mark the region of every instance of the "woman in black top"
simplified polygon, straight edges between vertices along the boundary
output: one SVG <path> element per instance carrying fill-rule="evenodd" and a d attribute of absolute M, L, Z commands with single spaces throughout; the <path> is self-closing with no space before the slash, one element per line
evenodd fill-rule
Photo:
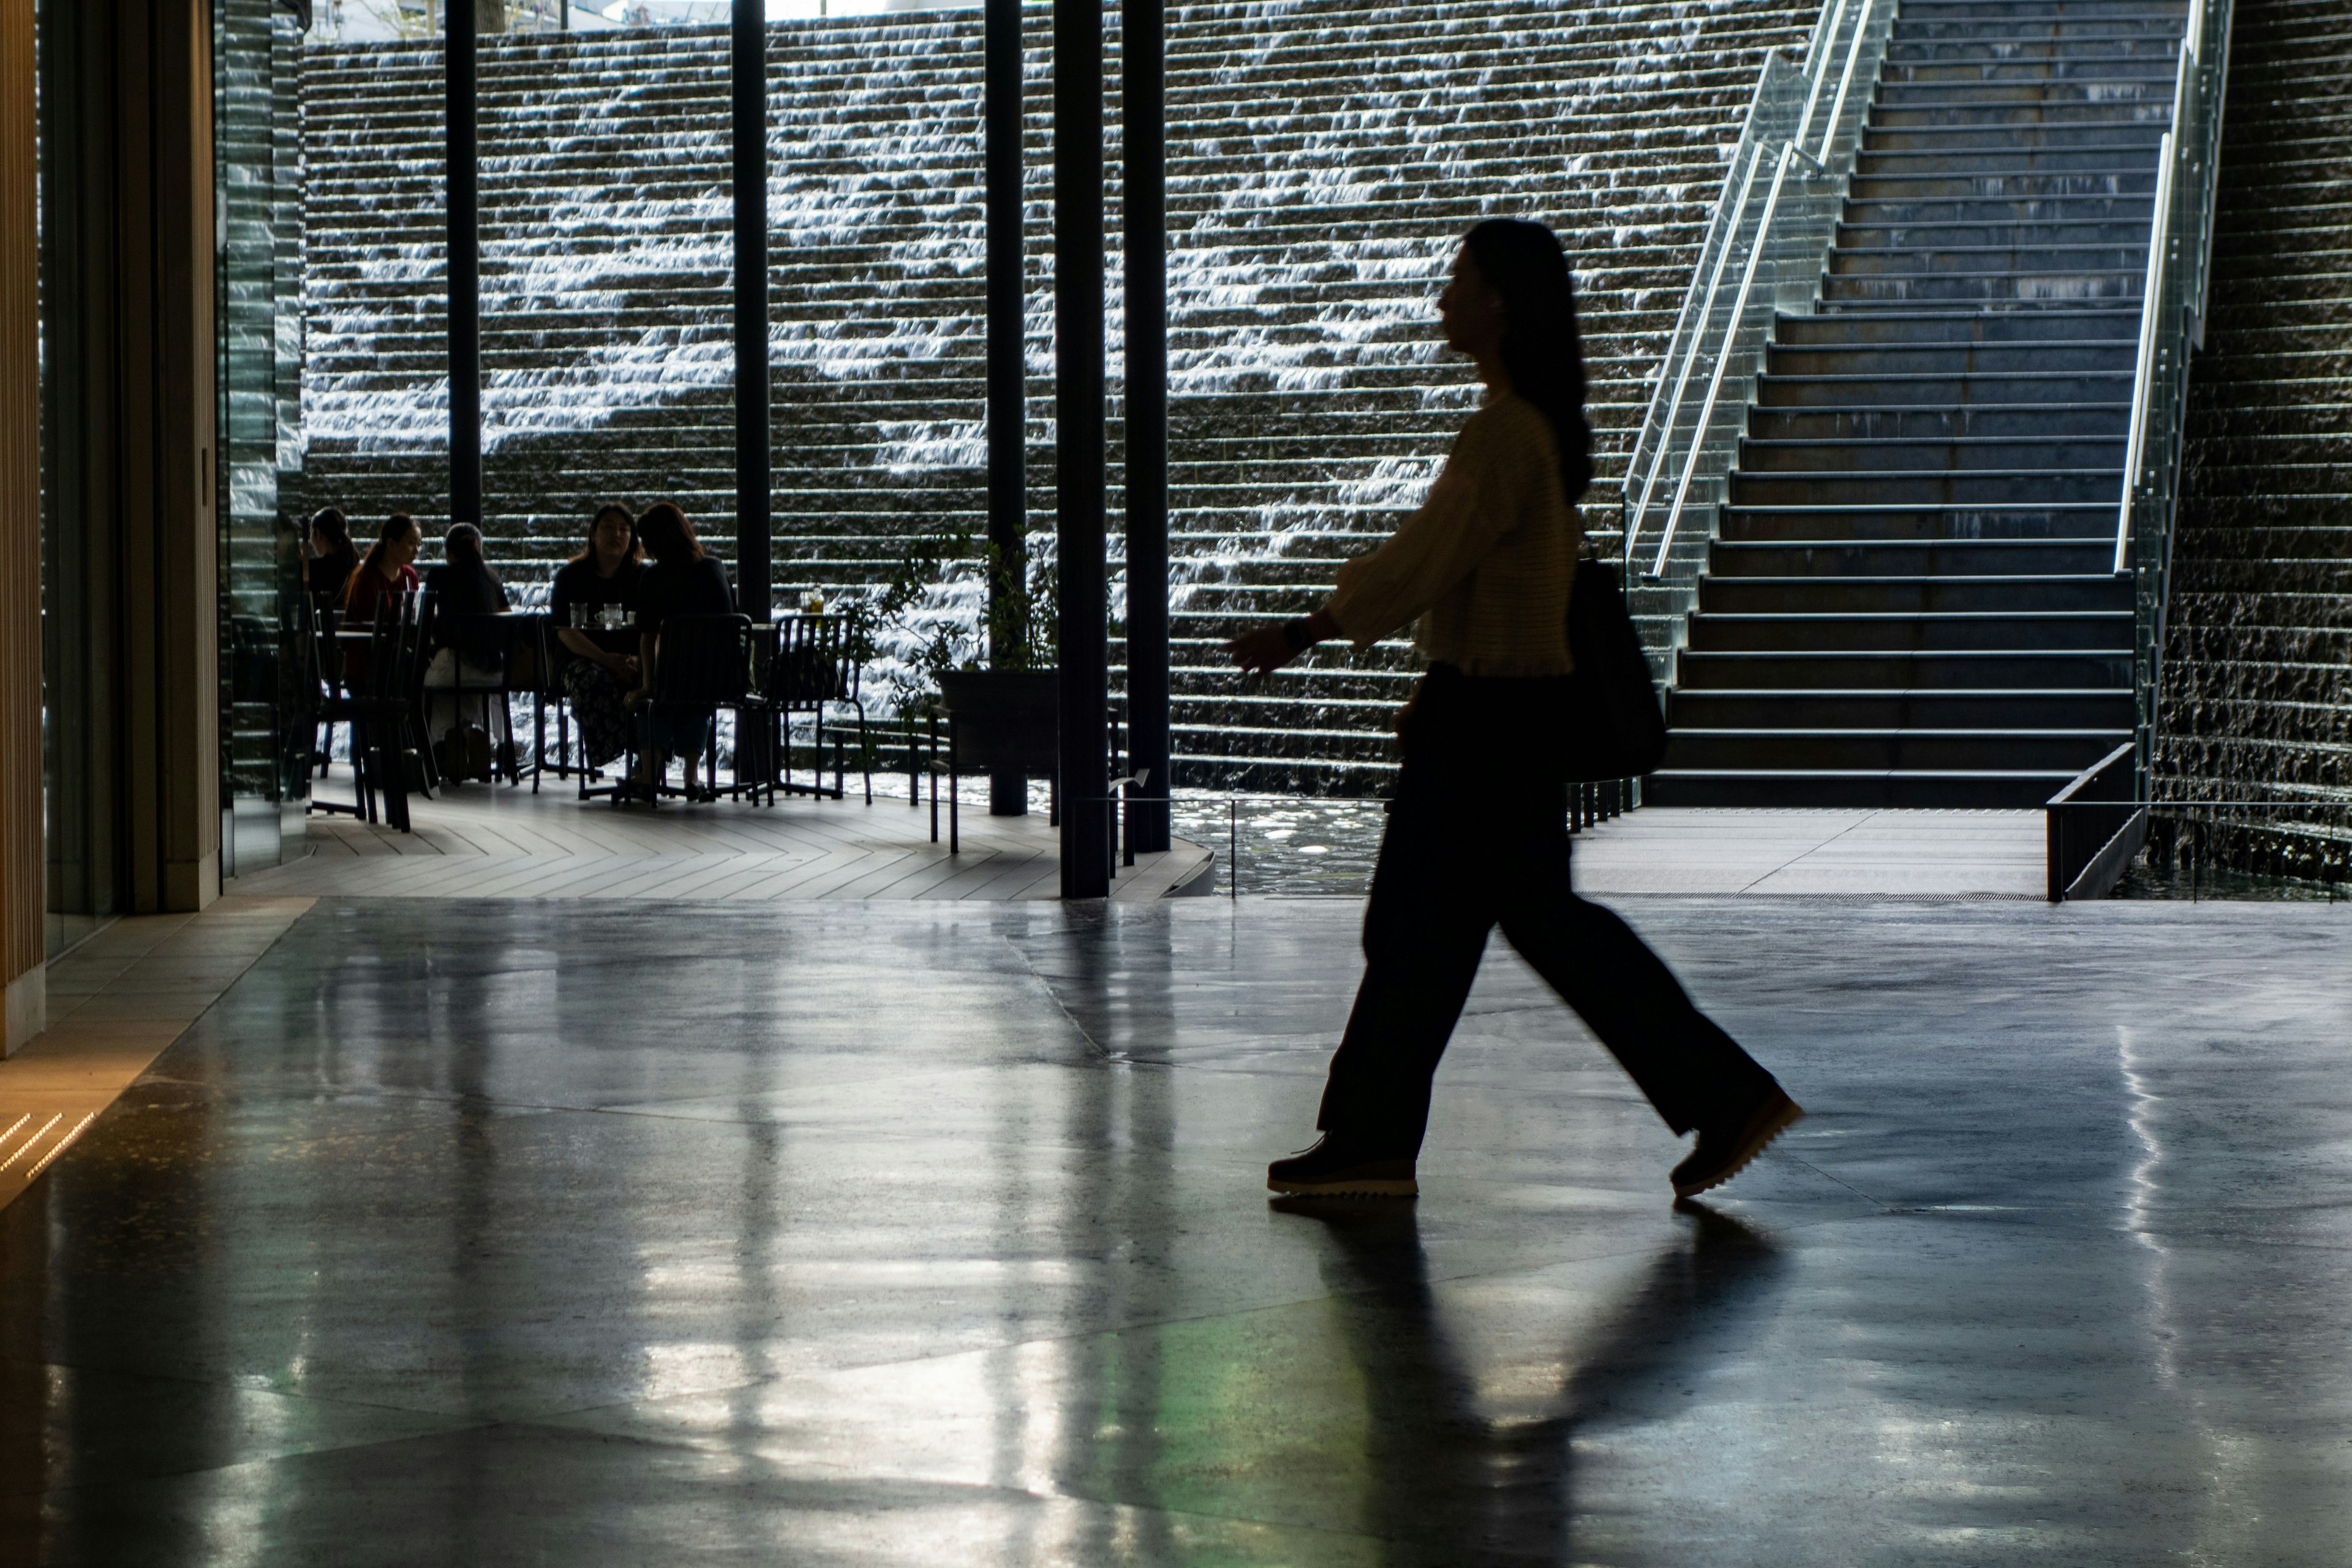
<path fill-rule="evenodd" d="M 549 606 L 558 645 L 553 651 L 558 675 L 581 729 L 588 765 L 601 768 L 627 750 L 629 721 L 625 700 L 637 685 L 641 660 L 634 654 L 615 651 L 598 639 L 595 624 L 606 607 L 619 608 L 634 623 L 646 563 L 633 516 L 626 508 L 614 502 L 598 510 L 584 545 L 555 575 Z M 587 627 L 574 626 L 575 611 L 586 612 Z M 606 641 L 618 642 L 618 637 L 607 633 Z"/>
<path fill-rule="evenodd" d="M 338 607 L 349 581 L 359 563 L 359 553 L 350 536 L 344 514 L 333 507 L 320 509 L 311 519 L 310 526 L 310 557 L 305 563 L 305 583 L 308 590 L 322 609 Z"/>
<path fill-rule="evenodd" d="M 435 604 L 434 649 L 422 681 L 426 689 L 493 690 L 502 682 L 506 637 L 501 625 L 488 618 L 509 608 L 505 587 L 486 562 L 482 534 L 473 524 L 461 522 L 451 527 L 445 537 L 445 561 L 425 572 L 424 585 Z M 466 733 L 463 752 L 454 747 L 444 760 L 443 773 L 454 781 L 467 776 L 491 777 L 486 706 L 484 727 Z M 448 721 L 440 723 L 436 713 L 442 705 L 428 694 L 427 729 L 437 739 L 458 726 L 460 703 L 453 697 L 447 702 Z"/>
<path fill-rule="evenodd" d="M 734 614 L 736 605 L 723 563 L 704 552 L 682 510 L 671 502 L 657 502 L 638 518 L 637 531 L 653 561 L 641 584 L 639 605 L 641 684 L 632 701 L 640 704 L 650 698 L 657 682 L 660 630 L 666 619 L 671 616 Z M 646 784 L 649 788 L 662 777 L 670 756 L 682 759 L 688 796 L 695 795 L 695 760 L 707 750 L 712 711 L 656 707 Z"/>

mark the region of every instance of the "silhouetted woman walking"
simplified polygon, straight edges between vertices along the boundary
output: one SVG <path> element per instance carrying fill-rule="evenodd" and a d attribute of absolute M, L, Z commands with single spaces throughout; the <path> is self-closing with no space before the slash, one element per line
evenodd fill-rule
<path fill-rule="evenodd" d="M 1571 666 L 1565 627 L 1581 527 L 1574 504 L 1592 477 L 1570 274 L 1556 235 L 1534 222 L 1483 221 L 1467 234 L 1439 305 L 1449 347 L 1473 358 L 1487 389 L 1423 504 L 1377 550 L 1341 567 L 1335 594 L 1316 614 L 1237 637 L 1226 648 L 1245 670 L 1271 672 L 1322 639 L 1344 636 L 1362 649 L 1411 623 L 1429 668 L 1398 721 L 1402 756 L 1365 921 L 1366 973 L 1329 1074 L 1314 1148 L 1269 1166 L 1268 1187 L 1288 1194 L 1412 1195 L 1433 1078 L 1495 925 L 1611 1049 L 1673 1130 L 1699 1133 L 1695 1150 L 1671 1174 L 1675 1194 L 1685 1197 L 1730 1178 L 1801 1113 L 1771 1077 L 1695 1006 L 1666 967 L 1616 915 L 1570 890 L 1564 773 L 1538 790 L 1526 785 L 1530 731 L 1563 708 L 1561 685 Z"/>

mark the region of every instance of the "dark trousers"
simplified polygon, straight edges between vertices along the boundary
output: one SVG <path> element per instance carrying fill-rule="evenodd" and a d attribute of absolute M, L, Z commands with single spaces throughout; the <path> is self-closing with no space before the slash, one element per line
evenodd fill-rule
<path fill-rule="evenodd" d="M 1595 1033 L 1675 1132 L 1738 1121 L 1775 1080 L 1696 1007 L 1664 964 L 1616 914 L 1571 892 L 1564 786 L 1529 787 L 1526 755 L 1511 756 L 1493 741 L 1541 721 L 1523 700 L 1532 684 L 1454 676 L 1426 683 L 1405 734 L 1405 753 L 1372 885 L 1363 939 L 1368 965 L 1341 1044 L 1333 1060 L 1318 1125 L 1336 1140 L 1383 1158 L 1415 1154 L 1425 1132 L 1433 1078 L 1474 980 L 1489 931 L 1498 924 L 1514 947 Z"/>

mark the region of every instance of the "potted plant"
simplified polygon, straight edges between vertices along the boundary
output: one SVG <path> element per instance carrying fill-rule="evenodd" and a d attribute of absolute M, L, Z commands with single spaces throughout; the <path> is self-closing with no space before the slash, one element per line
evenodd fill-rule
<path fill-rule="evenodd" d="M 1041 773 L 1052 769 L 1057 714 L 1056 673 L 1046 657 L 1057 640 L 1055 569 L 1024 551 L 1013 560 L 966 527 L 917 539 L 898 560 L 889 582 L 866 597 L 843 605 L 854 657 L 870 664 L 887 633 L 903 667 L 889 675 L 890 697 L 900 713 L 941 714 L 951 718 L 960 767 L 965 771 Z M 965 563 L 976 563 L 990 591 L 990 607 L 978 626 L 917 614 L 919 607 Z"/>

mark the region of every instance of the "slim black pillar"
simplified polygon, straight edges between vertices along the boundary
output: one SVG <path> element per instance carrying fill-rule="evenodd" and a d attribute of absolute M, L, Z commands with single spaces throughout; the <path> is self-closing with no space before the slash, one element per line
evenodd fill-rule
<path fill-rule="evenodd" d="M 1168 611 L 1167 355 L 1165 262 L 1164 0 L 1124 0 L 1122 33 L 1122 130 L 1125 235 L 1126 662 L 1131 771 L 1146 774 L 1139 793 L 1161 798 L 1170 794 L 1170 658 Z M 1164 851 L 1171 841 L 1169 807 L 1148 800 L 1129 808 L 1133 847 L 1139 852 Z"/>
<path fill-rule="evenodd" d="M 471 3 L 446 4 L 445 77 L 450 517 L 453 521 L 483 521 L 482 504 L 477 84 L 475 16 Z"/>
<path fill-rule="evenodd" d="M 767 138 L 764 0 L 733 0 L 731 68 L 732 99 L 737 522 L 737 590 L 740 608 L 756 621 L 766 622 L 772 616 L 771 401 L 768 319 Z"/>
<path fill-rule="evenodd" d="M 984 115 L 987 310 L 987 382 L 989 535 L 1003 568 L 990 600 L 992 664 L 999 668 L 1021 668 L 1031 650 L 1024 647 L 1025 628 L 1003 581 L 1023 583 L 1026 571 L 1025 379 L 1025 311 L 1024 258 L 1022 0 L 984 0 Z M 1018 768 L 991 775 L 991 813 L 999 816 L 1022 816 L 1027 809 L 1026 780 Z"/>
<path fill-rule="evenodd" d="M 1108 806 L 1104 242 L 1103 15 L 1098 0 L 1063 0 L 1054 7 L 1055 154 L 1054 219 L 1056 343 L 1056 523 L 1059 627 L 1060 873 L 1064 898 L 1097 898 L 1108 895 L 1111 871 Z"/>

